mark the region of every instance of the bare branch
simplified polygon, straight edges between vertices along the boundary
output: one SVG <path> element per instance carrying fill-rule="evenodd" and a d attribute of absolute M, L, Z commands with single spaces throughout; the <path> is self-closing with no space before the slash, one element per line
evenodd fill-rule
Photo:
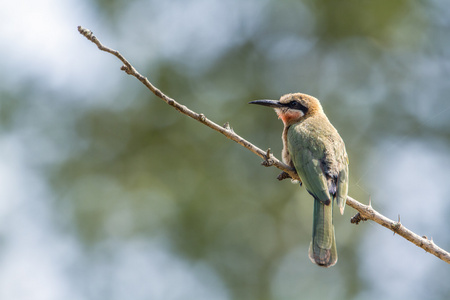
<path fill-rule="evenodd" d="M 347 198 L 346 204 L 357 210 L 360 217 L 359 221 L 363 221 L 367 219 L 371 220 L 377 223 L 399 235 L 421 248 L 430 253 L 436 256 L 445 262 L 450 263 L 450 253 L 439 247 L 430 239 L 425 236 L 420 236 L 403 226 L 400 221 L 400 216 L 397 222 L 390 219 L 381 214 L 375 210 L 369 205 L 365 205 L 361 203 L 349 196 Z"/>
<path fill-rule="evenodd" d="M 278 178 L 281 179 L 290 178 L 301 181 L 295 170 L 282 162 L 270 153 L 270 148 L 266 151 L 262 150 L 235 133 L 227 122 L 223 127 L 206 118 L 204 114 L 195 112 L 171 98 L 167 96 L 152 84 L 147 78 L 143 76 L 117 51 L 103 45 L 93 34 L 90 30 L 78 26 L 78 31 L 89 40 L 95 44 L 101 50 L 112 54 L 122 61 L 123 65 L 120 69 L 135 77 L 140 81 L 153 93 L 158 97 L 181 113 L 190 117 L 221 133 L 230 139 L 241 145 L 260 157 L 264 160 L 263 164 L 266 166 L 274 166 L 283 171 Z M 383 226 L 428 252 L 436 256 L 445 262 L 450 263 L 450 254 L 438 246 L 430 239 L 425 236 L 419 236 L 405 227 L 400 223 L 400 219 L 396 222 L 384 216 L 375 210 L 369 205 L 365 205 L 348 196 L 345 203 L 359 212 L 352 219 L 352 223 L 358 224 L 360 221 L 371 220 Z"/>

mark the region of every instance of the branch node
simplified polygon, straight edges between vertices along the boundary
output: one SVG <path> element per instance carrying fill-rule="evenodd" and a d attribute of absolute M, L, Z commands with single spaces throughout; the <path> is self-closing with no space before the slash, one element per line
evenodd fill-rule
<path fill-rule="evenodd" d="M 391 226 L 393 233 L 394 231 L 394 236 L 396 232 L 397 233 L 401 227 L 402 226 L 400 218 L 400 215 L 398 215 L 398 221 L 393 223 Z"/>
<path fill-rule="evenodd" d="M 174 106 L 174 102 L 176 102 L 172 99 L 171 98 L 167 99 L 167 104 L 171 106 Z M 161 99 L 161 96 L 158 96 L 159 95 L 163 95 L 162 94 L 159 90 L 156 90 L 155 93 L 158 94 L 158 95 L 156 96 L 160 97 Z"/>
<path fill-rule="evenodd" d="M 260 164 L 266 167 L 269 167 L 273 165 L 274 164 L 274 160 L 272 158 L 271 150 L 272 149 L 268 148 L 266 153 L 264 157 L 264 161 Z"/>
<path fill-rule="evenodd" d="M 234 133 L 234 131 L 232 127 L 231 127 L 229 122 L 227 122 L 223 124 L 223 126 L 226 130 Z"/>
<path fill-rule="evenodd" d="M 128 74 L 129 75 L 133 75 L 133 74 L 129 67 L 125 65 L 122 65 L 120 69 L 121 70 Z"/>
<path fill-rule="evenodd" d="M 357 225 L 362 221 L 367 221 L 368 219 L 361 216 L 362 215 L 358 212 L 357 214 L 352 217 L 350 221 L 352 222 L 350 223 Z"/>
<path fill-rule="evenodd" d="M 204 114 L 202 113 L 201 112 L 198 116 L 198 117 L 201 122 L 205 122 L 206 120 L 206 118 Z"/>

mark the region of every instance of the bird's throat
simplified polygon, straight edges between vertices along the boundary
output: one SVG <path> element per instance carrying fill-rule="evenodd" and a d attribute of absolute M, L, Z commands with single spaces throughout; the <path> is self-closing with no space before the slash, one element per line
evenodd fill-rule
<path fill-rule="evenodd" d="M 290 111 L 285 111 L 277 109 L 276 112 L 278 116 L 278 118 L 282 120 L 285 126 L 290 125 L 297 122 L 300 118 L 304 116 L 303 112 L 295 110 L 296 111 L 288 110 Z"/>

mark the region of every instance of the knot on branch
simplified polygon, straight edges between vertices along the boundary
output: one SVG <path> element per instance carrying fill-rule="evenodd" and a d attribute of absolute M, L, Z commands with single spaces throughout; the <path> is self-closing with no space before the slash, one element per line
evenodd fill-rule
<path fill-rule="evenodd" d="M 125 65 L 122 65 L 120 69 L 129 75 L 133 75 L 133 74 L 130 69 L 130 68 Z"/>
<path fill-rule="evenodd" d="M 393 224 L 392 223 L 391 227 L 394 232 L 394 234 L 401 228 L 402 224 L 399 222 L 397 222 Z"/>
<path fill-rule="evenodd" d="M 198 118 L 201 122 L 205 122 L 206 120 L 206 118 L 204 114 L 202 113 L 201 112 L 198 116 Z"/>
<path fill-rule="evenodd" d="M 174 106 L 175 102 L 173 99 L 169 98 L 167 100 L 167 104 L 171 105 L 169 106 Z M 159 93 L 159 90 L 158 91 Z"/>
<path fill-rule="evenodd" d="M 234 133 L 234 131 L 232 127 L 231 127 L 229 122 L 227 122 L 223 124 L 223 126 L 226 130 Z"/>
<path fill-rule="evenodd" d="M 272 158 L 271 150 L 272 149 L 268 148 L 266 154 L 265 156 L 264 154 L 264 161 L 260 164 L 266 167 L 269 167 L 273 165 L 274 164 L 274 160 Z"/>
<path fill-rule="evenodd" d="M 402 226 L 400 218 L 400 215 L 398 215 L 398 221 L 393 223 L 392 225 L 391 223 L 391 228 L 394 233 L 395 236 L 395 233 L 397 233 L 401 227 Z"/>
<path fill-rule="evenodd" d="M 155 88 L 155 90 L 153 91 L 156 96 L 164 100 L 165 95 L 163 95 L 161 91 Z M 174 106 L 174 102 L 176 101 L 172 100 L 174 99 L 168 98 L 167 103 L 172 106 Z"/>
<path fill-rule="evenodd" d="M 362 215 L 358 212 L 357 214 L 352 217 L 350 221 L 352 222 L 350 223 L 357 225 L 362 221 L 367 221 L 368 219 L 361 216 Z"/>

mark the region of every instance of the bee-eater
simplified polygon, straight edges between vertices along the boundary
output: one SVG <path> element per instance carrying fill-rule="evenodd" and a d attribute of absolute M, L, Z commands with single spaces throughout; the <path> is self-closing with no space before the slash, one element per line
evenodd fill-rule
<path fill-rule="evenodd" d="M 332 215 L 333 200 L 335 199 L 343 215 L 348 192 L 348 158 L 343 140 L 325 115 L 319 101 L 314 97 L 300 93 L 282 95 L 279 101 L 273 100 L 261 100 L 251 101 L 250 104 L 256 104 L 274 108 L 278 116 L 284 123 L 282 138 L 283 143 L 282 158 L 285 163 L 295 169 L 307 191 L 313 196 L 314 200 L 312 239 L 309 250 L 309 257 L 313 263 L 325 267 L 333 266 L 337 261 L 337 253 Z"/>

